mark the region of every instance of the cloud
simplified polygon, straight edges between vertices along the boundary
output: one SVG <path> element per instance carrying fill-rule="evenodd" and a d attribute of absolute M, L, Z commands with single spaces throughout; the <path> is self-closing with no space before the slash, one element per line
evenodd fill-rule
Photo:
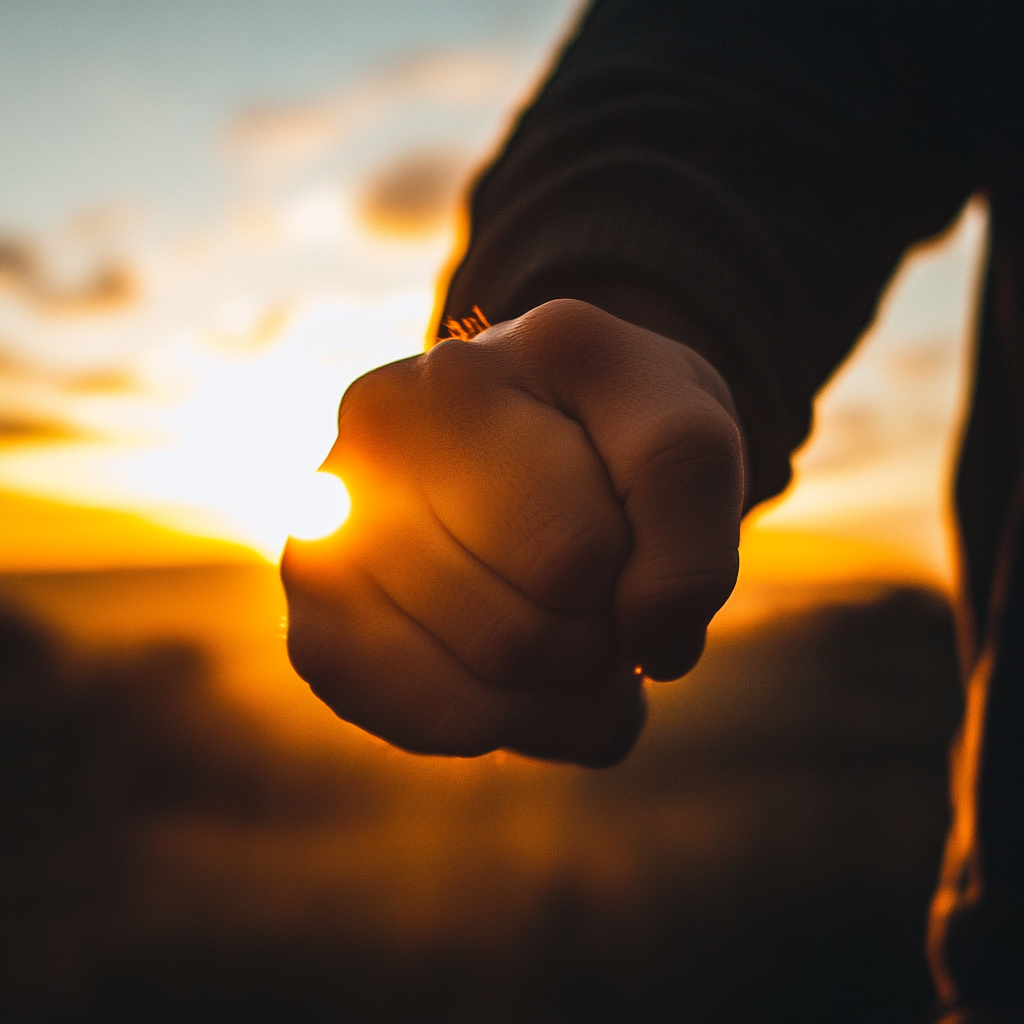
<path fill-rule="evenodd" d="M 77 441 L 94 439 L 94 435 L 78 427 L 56 419 L 0 413 L 0 448 L 16 445 Z"/>
<path fill-rule="evenodd" d="M 363 223 L 376 233 L 395 236 L 419 236 L 431 233 L 442 227 L 454 212 L 467 175 L 468 159 L 463 155 L 436 151 L 412 153 L 386 165 L 370 178 L 364 189 L 359 208 Z"/>
<path fill-rule="evenodd" d="M 110 260 L 101 261 L 81 280 L 67 284 L 55 281 L 49 272 L 36 247 L 22 239 L 0 237 L 0 290 L 6 289 L 31 305 L 39 312 L 62 315 L 75 315 L 108 313 L 133 305 L 139 296 L 140 289 L 138 275 L 127 263 Z"/>
<path fill-rule="evenodd" d="M 80 241 L 107 244 L 117 241 L 122 243 L 126 236 L 138 229 L 146 220 L 145 211 L 140 207 L 123 203 L 100 203 L 86 206 L 71 216 L 67 225 L 67 229 L 70 236 Z"/>
<path fill-rule="evenodd" d="M 257 103 L 246 107 L 225 127 L 224 142 L 228 157 L 244 175 L 266 184 L 283 181 L 329 155 L 363 127 L 380 125 L 412 106 L 446 110 L 506 110 L 515 100 L 520 90 L 522 77 L 510 55 L 501 51 L 488 50 L 468 53 L 428 52 L 409 55 L 358 80 L 336 94 L 296 103 Z"/>
<path fill-rule="evenodd" d="M 109 435 L 108 430 L 80 422 L 74 411 L 83 404 L 95 406 L 96 400 L 107 401 L 139 393 L 139 381 L 127 367 L 107 366 L 60 368 L 28 360 L 0 345 L 0 449 L 9 454 L 12 449 L 34 446 L 97 441 Z"/>
<path fill-rule="evenodd" d="M 209 342 L 219 349 L 237 354 L 258 352 L 279 340 L 292 312 L 291 306 L 285 302 L 266 306 L 241 301 L 226 303 L 214 328 L 207 332 L 206 337 Z"/>
<path fill-rule="evenodd" d="M 141 385 L 135 373 L 125 366 L 103 365 L 74 369 L 60 369 L 28 360 L 0 345 L 0 386 L 12 385 L 16 388 L 41 388 L 48 391 L 57 391 L 77 395 L 119 395 L 136 393 Z"/>
<path fill-rule="evenodd" d="M 347 118 L 345 110 L 330 102 L 303 104 L 264 104 L 252 106 L 242 111 L 228 127 L 224 138 L 228 154 L 247 173 L 262 180 L 275 180 L 285 178 L 324 155 L 335 144 Z"/>
<path fill-rule="evenodd" d="M 61 381 L 65 390 L 78 394 L 89 395 L 102 395 L 129 394 L 139 391 L 139 382 L 135 374 L 124 368 L 114 367 L 106 367 L 87 370 L 63 375 Z"/>

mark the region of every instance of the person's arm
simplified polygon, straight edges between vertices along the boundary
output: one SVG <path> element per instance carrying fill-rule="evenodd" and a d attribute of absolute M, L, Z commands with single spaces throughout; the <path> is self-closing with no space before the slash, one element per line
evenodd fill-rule
<path fill-rule="evenodd" d="M 971 54 L 970 34 L 988 30 L 984 5 L 963 12 L 943 4 L 859 4 L 607 0 L 596 5 L 541 93 L 474 192 L 469 250 L 452 280 L 444 316 L 460 318 L 477 304 L 493 322 L 512 318 L 551 298 L 575 297 L 693 346 L 723 374 L 739 409 L 750 453 L 749 504 L 780 492 L 789 476 L 789 456 L 807 434 L 812 397 L 866 326 L 885 282 L 906 246 L 945 227 L 975 185 L 972 152 L 961 121 L 979 101 L 958 78 Z"/>
<path fill-rule="evenodd" d="M 965 155 L 952 148 L 931 42 L 912 47 L 913 11 L 829 4 L 628 3 L 601 3 L 474 196 L 470 247 L 451 284 L 446 316 L 462 320 L 478 305 L 495 325 L 469 344 L 454 340 L 365 376 L 348 390 L 340 410 L 338 439 L 326 466 L 347 481 L 352 498 L 351 518 L 336 535 L 317 543 L 291 541 L 281 565 L 289 602 L 289 653 L 298 671 L 339 715 L 411 751 L 471 755 L 501 747 L 584 764 L 612 764 L 631 749 L 645 718 L 642 675 L 669 680 L 688 670 L 700 655 L 706 627 L 735 584 L 741 511 L 785 486 L 790 453 L 806 433 L 812 396 L 867 322 L 880 289 L 905 246 L 945 225 L 969 192 Z"/>

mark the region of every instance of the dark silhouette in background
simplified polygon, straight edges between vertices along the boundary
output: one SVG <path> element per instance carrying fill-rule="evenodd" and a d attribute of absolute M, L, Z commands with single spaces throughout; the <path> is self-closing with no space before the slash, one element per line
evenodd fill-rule
<path fill-rule="evenodd" d="M 0 685 L 3 727 L 0 850 L 5 1021 L 521 1021 L 912 1021 L 922 1019 L 932 994 L 920 940 L 947 822 L 945 752 L 961 707 L 951 618 L 942 600 L 919 591 L 896 591 L 874 600 L 782 615 L 712 645 L 689 682 L 665 691 L 639 748 L 619 769 L 598 773 L 474 761 L 466 778 L 430 775 L 430 761 L 334 748 L 302 753 L 277 744 L 219 692 L 215 670 L 199 649 L 177 642 L 84 655 L 10 609 L 0 618 Z M 424 812 L 436 823 L 442 855 L 425 869 L 443 878 L 442 903 L 457 908 L 455 924 L 442 911 L 413 939 L 376 911 L 397 888 L 413 903 Z M 546 832 L 528 831 L 529 841 L 563 843 L 568 853 L 533 887 L 500 851 L 543 814 Z M 126 601 L 180 574 L 199 595 L 211 570 L 119 573 Z M 359 873 L 361 836 L 382 872 L 367 882 Z M 4 579 L 7 608 L 39 580 Z M 221 569 L 245 587 L 258 569 Z M 101 572 L 82 589 L 111 586 Z M 621 878 L 616 862 L 641 865 Z M 467 933 L 457 915 L 478 922 Z"/>

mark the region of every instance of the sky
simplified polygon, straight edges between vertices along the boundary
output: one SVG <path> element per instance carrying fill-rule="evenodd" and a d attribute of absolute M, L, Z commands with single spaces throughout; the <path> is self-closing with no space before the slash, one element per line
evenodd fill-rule
<path fill-rule="evenodd" d="M 563 1 L 472 3 L 6 3 L 0 6 L 0 273 L 0 487 L 20 494 L 134 512 L 170 527 L 242 541 L 275 558 L 295 511 L 287 502 L 330 448 L 338 400 L 350 380 L 376 365 L 421 351 L 439 269 L 452 251 L 459 194 L 472 171 L 496 145 L 564 33 L 575 9 Z M 18 559 L 31 563 L 31 540 L 23 529 Z"/>
<path fill-rule="evenodd" d="M 337 404 L 348 382 L 373 366 L 421 351 L 439 277 L 454 251 L 465 184 L 495 149 L 572 25 L 578 6 L 566 0 L 258 2 L 16 2 L 0 0 L 0 441 L 0 569 L 83 567 L 208 559 L 213 540 L 273 561 L 302 510 L 297 503 L 332 441 Z M 817 401 L 814 434 L 796 458 L 795 486 L 748 522 L 746 572 L 796 572 L 786 537 L 811 535 L 844 542 L 851 567 L 872 559 L 948 584 L 954 569 L 946 496 L 968 371 L 986 212 L 974 202 L 942 239 L 911 254 L 900 268 L 866 338 Z"/>

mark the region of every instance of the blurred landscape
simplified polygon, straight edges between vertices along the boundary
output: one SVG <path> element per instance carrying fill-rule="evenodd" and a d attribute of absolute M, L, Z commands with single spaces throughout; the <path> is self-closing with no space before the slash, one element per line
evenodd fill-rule
<path fill-rule="evenodd" d="M 470 762 L 408 756 L 335 719 L 291 672 L 284 654 L 280 590 L 273 567 L 255 564 L 0 576 L 2 687 L 2 863 L 4 1019 L 14 1021 L 920 1021 L 931 1000 L 922 933 L 946 824 L 945 754 L 960 709 L 952 630 L 945 601 L 923 588 L 860 586 L 836 601 L 804 591 L 788 609 L 716 628 L 699 668 L 682 682 L 651 686 L 651 721 L 636 752 L 621 767 L 599 772 L 534 763 L 500 753 Z"/>

